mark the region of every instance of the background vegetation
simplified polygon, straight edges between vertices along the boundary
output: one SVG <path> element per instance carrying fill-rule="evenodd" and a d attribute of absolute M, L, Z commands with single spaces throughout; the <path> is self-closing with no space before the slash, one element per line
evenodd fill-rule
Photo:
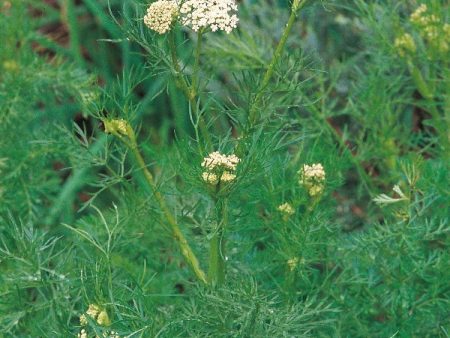
<path fill-rule="evenodd" d="M 291 10 L 288 1 L 239 1 L 239 28 L 230 34 L 206 34 L 200 64 L 202 112 L 212 147 L 228 154 L 244 143 L 237 180 L 227 197 L 226 257 L 227 273 L 225 282 L 216 288 L 200 284 L 192 273 L 169 232 L 158 204 L 126 147 L 102 130 L 101 118 L 126 119 L 137 132 L 140 149 L 160 191 L 182 227 L 183 232 L 204 267 L 217 208 L 208 186 L 201 179 L 203 153 L 198 148 L 189 104 L 178 88 L 167 55 L 165 38 L 152 34 L 141 22 L 148 3 L 141 1 L 1 0 L 0 11 L 0 337 L 72 337 L 81 332 L 80 317 L 94 303 L 107 313 L 110 326 L 90 320 L 85 328 L 93 336 L 154 337 L 449 337 L 450 310 L 448 130 L 450 101 L 449 14 L 447 1 L 344 0 L 307 2 L 298 15 L 284 51 L 257 107 L 262 119 L 249 130 L 244 142 L 239 139 L 251 106 Z M 296 174 L 303 164 L 322 163 L 326 173 L 325 190 L 317 204 L 311 200 Z M 175 35 L 181 64 L 190 65 L 196 36 L 177 28 Z M 409 18 L 421 3 L 427 4 L 428 13 L 438 18 L 436 36 Z M 285 218 L 276 208 L 287 200 L 295 205 L 295 214 Z M 415 40 L 415 48 L 405 48 L 397 39 L 407 33 Z"/>

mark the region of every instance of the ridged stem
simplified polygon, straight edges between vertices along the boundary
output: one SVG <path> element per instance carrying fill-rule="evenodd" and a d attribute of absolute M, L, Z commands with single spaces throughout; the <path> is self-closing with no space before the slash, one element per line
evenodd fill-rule
<path fill-rule="evenodd" d="M 264 94 L 264 90 L 268 85 L 274 73 L 275 67 L 279 60 L 282 54 L 291 30 L 295 21 L 298 11 L 303 7 L 306 2 L 305 0 L 294 0 L 292 5 L 291 12 L 290 16 L 284 30 L 276 49 L 272 57 L 272 59 L 267 69 L 260 86 L 259 87 L 255 98 L 249 109 L 249 114 L 248 121 L 250 126 L 252 126 L 258 121 L 260 117 L 260 113 L 258 113 L 258 105 Z"/>
<path fill-rule="evenodd" d="M 198 280 L 205 284 L 208 284 L 206 275 L 200 266 L 198 259 L 181 231 L 175 218 L 169 209 L 163 196 L 159 191 L 152 174 L 148 169 L 142 155 L 139 150 L 134 132 L 131 127 L 127 123 L 126 127 L 126 131 L 122 130 L 122 132 L 112 131 L 112 133 L 120 139 L 131 151 L 139 169 L 140 169 L 144 176 L 146 182 L 151 189 L 160 208 L 166 220 L 170 227 L 170 229 L 174 238 L 178 244 L 183 256 Z"/>
<path fill-rule="evenodd" d="M 214 232 L 210 241 L 210 248 L 209 265 L 208 278 L 210 283 L 215 286 L 223 284 L 225 280 L 225 251 L 224 232 L 227 222 L 227 200 L 217 200 L 216 203 L 216 215 L 217 227 Z"/>

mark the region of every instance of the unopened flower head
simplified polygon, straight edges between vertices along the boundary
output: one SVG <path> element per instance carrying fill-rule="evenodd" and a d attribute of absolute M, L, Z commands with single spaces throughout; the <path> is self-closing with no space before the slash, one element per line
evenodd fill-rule
<path fill-rule="evenodd" d="M 436 15 L 432 14 L 427 14 L 428 10 L 428 8 L 426 4 L 421 4 L 410 16 L 410 22 L 419 27 L 425 27 L 431 25 L 435 25 L 440 23 L 440 20 Z"/>
<path fill-rule="evenodd" d="M 415 24 L 420 25 L 426 24 L 426 22 L 427 20 L 425 15 L 424 15 L 427 11 L 428 9 L 426 4 L 421 4 L 410 16 L 410 21 Z"/>
<path fill-rule="evenodd" d="M 292 216 L 295 212 L 294 208 L 290 204 L 286 202 L 278 206 L 277 210 L 281 212 L 283 216 L 283 219 L 287 221 L 288 220 L 290 216 Z"/>
<path fill-rule="evenodd" d="M 106 310 L 102 310 L 98 315 L 97 319 L 97 323 L 100 325 L 105 326 L 110 326 L 111 324 L 111 322 L 109 318 L 108 314 Z"/>
<path fill-rule="evenodd" d="M 445 33 L 445 37 L 448 41 L 450 38 L 450 24 L 446 23 L 447 24 L 444 24 L 443 29 L 444 35 Z"/>
<path fill-rule="evenodd" d="M 82 326 L 86 326 L 88 324 L 88 320 L 85 314 L 82 314 L 80 317 L 80 325 Z"/>
<path fill-rule="evenodd" d="M 90 316 L 91 318 L 96 319 L 101 310 L 99 306 L 95 304 L 90 304 L 87 311 L 86 310 L 86 314 Z"/>
<path fill-rule="evenodd" d="M 201 164 L 205 171 L 202 173 L 202 177 L 205 182 L 215 185 L 219 182 L 229 182 L 233 181 L 236 177 L 235 171 L 238 164 L 241 160 L 235 155 L 224 155 L 216 151 L 216 152 L 211 153 L 206 157 L 203 160 Z"/>
<path fill-rule="evenodd" d="M 298 257 L 294 257 L 292 258 L 287 261 L 287 265 L 288 265 L 290 271 L 296 270 L 295 269 L 297 266 L 299 262 L 299 261 Z"/>
<path fill-rule="evenodd" d="M 97 321 L 98 324 L 104 326 L 108 326 L 112 323 L 111 322 L 108 315 L 106 310 L 95 304 L 90 304 L 85 314 L 80 315 L 80 322 L 81 326 L 87 326 L 88 322 L 88 317 L 89 317 L 93 320 Z"/>
<path fill-rule="evenodd" d="M 185 0 L 181 6 L 180 11 L 182 24 L 191 27 L 194 31 L 198 31 L 201 29 L 209 27 L 214 32 L 220 30 L 230 33 L 233 29 L 237 27 L 238 19 L 236 14 L 237 8 L 236 0 Z"/>
<path fill-rule="evenodd" d="M 178 6 L 176 1 L 168 0 L 160 0 L 151 4 L 147 10 L 147 13 L 144 17 L 144 22 L 146 26 L 160 34 L 164 34 L 168 32 L 171 28 L 173 23 L 178 16 Z"/>
<path fill-rule="evenodd" d="M 133 134 L 133 130 L 131 126 L 126 120 L 122 119 L 115 119 L 107 120 L 106 118 L 103 122 L 105 130 L 105 133 L 118 135 L 125 136 L 130 136 Z"/>
<path fill-rule="evenodd" d="M 394 45 L 398 53 L 401 57 L 404 57 L 408 55 L 414 54 L 416 50 L 416 45 L 413 38 L 410 34 L 406 33 L 396 38 L 394 42 Z"/>
<path fill-rule="evenodd" d="M 447 23 L 442 23 L 442 20 L 437 15 L 428 13 L 428 9 L 425 4 L 422 4 L 411 14 L 410 19 L 411 23 L 416 26 L 419 30 L 419 34 L 425 41 L 431 49 L 439 52 L 440 53 L 447 53 L 449 49 L 450 39 L 448 32 L 449 28 Z"/>
<path fill-rule="evenodd" d="M 305 164 L 298 172 L 300 176 L 299 183 L 301 184 L 307 189 L 310 196 L 316 196 L 322 193 L 324 188 L 325 174 L 323 166 L 319 163 L 310 165 Z"/>

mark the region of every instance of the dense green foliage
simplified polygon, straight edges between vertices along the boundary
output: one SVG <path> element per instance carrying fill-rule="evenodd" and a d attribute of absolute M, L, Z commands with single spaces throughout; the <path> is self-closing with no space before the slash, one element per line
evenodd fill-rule
<path fill-rule="evenodd" d="M 288 1 L 249 0 L 239 1 L 239 25 L 232 33 L 206 32 L 201 36 L 177 23 L 169 34 L 160 35 L 147 28 L 142 20 L 149 2 L 140 1 L 0 0 L 0 288 L 0 337 L 75 337 L 83 330 L 93 336 L 150 337 L 449 337 L 450 327 L 449 127 L 450 117 L 450 16 L 447 1 L 345 0 L 302 1 L 279 59 L 273 57 L 287 24 L 291 5 Z M 204 157 L 216 150 L 228 155 L 235 153 L 240 159 L 232 183 L 209 184 L 202 179 Z M 302 167 L 322 163 L 326 177 L 319 183 L 300 182 Z M 204 284 L 175 230 L 178 226 L 207 276 Z M 96 304 L 108 320 L 86 314 L 90 304 Z M 419 17 L 412 15 L 422 2 L 428 7 Z M 199 36 L 202 40 L 198 68 L 195 63 Z M 193 98 L 183 92 L 183 80 L 194 92 Z M 279 211 L 283 203 L 289 203 L 293 212 Z M 310 192 L 314 184 L 319 193 Z"/>

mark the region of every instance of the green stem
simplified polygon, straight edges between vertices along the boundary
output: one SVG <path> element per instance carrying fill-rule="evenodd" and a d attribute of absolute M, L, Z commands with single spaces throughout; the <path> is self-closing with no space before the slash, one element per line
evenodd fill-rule
<path fill-rule="evenodd" d="M 216 203 L 217 223 L 217 227 L 210 241 L 210 246 L 209 269 L 208 273 L 209 281 L 212 285 L 220 285 L 224 283 L 225 277 L 225 257 L 224 232 L 227 221 L 227 203 L 225 199 L 217 202 Z"/>
<path fill-rule="evenodd" d="M 196 52 L 196 58 L 194 68 L 193 80 L 191 85 L 189 85 L 184 76 L 178 60 L 175 41 L 175 37 L 173 32 L 170 31 L 168 40 L 172 61 L 175 71 L 175 78 L 177 87 L 180 88 L 189 102 L 192 111 L 198 122 L 201 134 L 205 142 L 207 148 L 209 148 L 212 143 L 206 124 L 202 116 L 200 116 L 197 103 L 197 91 L 199 72 L 199 67 L 201 48 L 202 33 L 198 32 L 198 38 Z M 199 152 L 204 155 L 205 152 L 202 145 L 203 144 L 197 137 L 197 142 L 199 145 Z"/>
<path fill-rule="evenodd" d="M 180 248 L 182 254 L 192 270 L 198 279 L 205 284 L 208 284 L 205 273 L 201 268 L 198 260 L 180 229 L 175 218 L 170 211 L 163 196 L 159 191 L 152 175 L 148 169 L 142 156 L 138 148 L 135 135 L 130 126 L 127 131 L 128 141 L 121 134 L 114 134 L 126 144 L 131 151 L 139 168 L 142 172 L 158 203 L 171 229 L 172 233 Z"/>
<path fill-rule="evenodd" d="M 175 72 L 175 80 L 177 85 L 183 92 L 185 96 L 189 99 L 191 95 L 190 94 L 189 86 L 184 76 L 179 63 L 176 50 L 175 37 L 173 32 L 170 32 L 169 35 L 168 39 L 169 47 L 171 55 L 172 62 Z"/>
<path fill-rule="evenodd" d="M 298 0 L 294 0 L 292 7 L 290 16 L 287 23 L 280 40 L 274 53 L 271 61 L 260 85 L 255 98 L 249 109 L 249 122 L 250 126 L 254 125 L 258 121 L 260 117 L 260 110 L 258 109 L 258 105 L 264 93 L 263 92 L 268 85 L 273 75 L 276 65 L 279 61 L 292 28 L 296 18 L 298 10 L 302 8 L 306 1 Z"/>
<path fill-rule="evenodd" d="M 194 67 L 192 84 L 191 89 L 191 96 L 195 97 L 197 94 L 198 87 L 199 81 L 200 63 L 200 59 L 202 44 L 202 34 L 203 34 L 202 30 L 199 30 L 197 34 L 197 41 L 195 55 L 195 60 Z"/>

